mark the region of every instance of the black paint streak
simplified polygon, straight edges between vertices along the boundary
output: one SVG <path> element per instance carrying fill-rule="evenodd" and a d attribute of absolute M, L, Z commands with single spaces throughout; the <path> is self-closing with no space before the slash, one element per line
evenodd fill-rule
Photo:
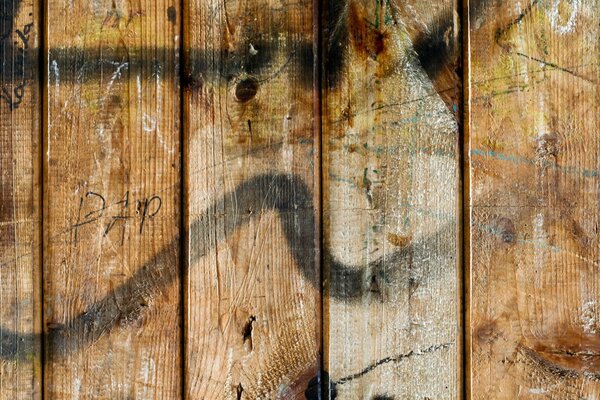
<path fill-rule="evenodd" d="M 195 246 L 189 246 L 189 262 L 193 264 L 208 253 L 214 244 L 230 236 L 235 230 L 261 215 L 261 212 L 237 214 L 235 210 L 272 210 L 278 213 L 286 240 L 298 269 L 311 285 L 318 288 L 321 284 L 315 260 L 314 237 L 314 209 L 311 190 L 302 180 L 294 176 L 279 174 L 267 174 L 252 178 L 210 205 L 191 225 L 188 237 Z M 137 321 L 153 299 L 180 276 L 179 266 L 171 261 L 179 252 L 180 237 L 176 238 L 143 265 L 124 283 L 111 291 L 102 299 L 91 306 L 82 314 L 67 323 L 49 322 L 46 337 L 49 357 L 61 357 L 69 353 L 80 351 L 116 327 L 125 327 Z M 406 282 L 410 270 L 405 264 L 415 247 L 431 248 L 445 238 L 451 237 L 455 227 L 449 225 L 431 237 L 407 245 L 384 257 L 362 266 L 347 265 L 328 254 L 331 276 L 328 296 L 345 301 L 355 301 L 370 296 L 374 276 L 381 291 L 390 289 L 400 282 Z M 39 337 L 0 330 L 0 358 L 25 358 Z M 218 237 L 207 240 L 205 236 L 209 221 L 222 217 L 223 229 Z M 379 363 L 394 361 L 397 357 Z M 346 378 L 339 381 L 343 383 L 351 378 Z M 382 296 L 384 300 L 390 296 Z"/>
<path fill-rule="evenodd" d="M 422 350 L 412 350 L 407 353 L 394 356 L 390 356 L 377 361 L 358 372 L 347 376 L 342 378 L 335 382 L 337 385 L 341 385 L 363 376 L 367 374 L 380 366 L 390 363 L 399 362 L 410 357 L 422 355 L 432 353 L 436 351 L 450 347 L 453 343 L 445 343 L 443 344 L 434 345 Z"/>

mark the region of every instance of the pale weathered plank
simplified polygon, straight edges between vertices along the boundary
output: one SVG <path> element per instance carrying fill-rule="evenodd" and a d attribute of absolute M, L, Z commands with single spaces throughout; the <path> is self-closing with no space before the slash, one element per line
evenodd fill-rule
<path fill-rule="evenodd" d="M 186 0 L 185 4 L 184 47 L 186 60 L 184 104 L 186 215 L 188 273 L 184 284 L 185 324 L 185 375 L 186 399 L 211 399 L 304 398 L 304 391 L 316 391 L 316 374 L 319 366 L 320 328 L 320 308 L 318 250 L 318 234 L 315 216 L 318 187 L 313 175 L 319 163 L 313 90 L 313 9 L 311 0 L 289 1 L 252 1 Z"/>
<path fill-rule="evenodd" d="M 470 386 L 473 399 L 595 399 L 600 396 L 599 281 L 599 175 L 600 159 L 598 65 L 600 26 L 600 4 L 597 0 L 511 1 L 472 3 L 470 13 L 470 66 L 469 81 L 470 103 L 469 133 L 470 223 Z"/>
<path fill-rule="evenodd" d="M 461 397 L 461 352 L 458 217 L 459 188 L 458 125 L 455 118 L 460 105 L 459 32 L 456 5 L 451 1 L 356 1 L 329 1 L 325 12 L 325 69 L 323 89 L 323 211 L 326 260 L 324 266 L 327 304 L 324 309 L 325 365 L 330 377 L 329 396 L 342 399 L 449 399 Z"/>
<path fill-rule="evenodd" d="M 174 399 L 181 396 L 181 309 L 179 280 L 180 178 L 180 92 L 178 82 L 180 15 L 178 3 L 163 0 L 115 1 L 50 0 L 46 3 L 48 63 L 44 164 L 45 168 L 44 219 L 44 318 L 46 337 L 45 398 L 60 399 L 97 398 L 108 399 Z"/>
<path fill-rule="evenodd" d="M 41 399 L 41 279 L 40 245 L 41 241 L 40 201 L 41 197 L 40 175 L 41 167 L 40 140 L 41 102 L 38 64 L 40 48 L 40 21 L 39 2 L 35 0 L 1 0 L 0 5 L 0 359 L 0 399 Z"/>

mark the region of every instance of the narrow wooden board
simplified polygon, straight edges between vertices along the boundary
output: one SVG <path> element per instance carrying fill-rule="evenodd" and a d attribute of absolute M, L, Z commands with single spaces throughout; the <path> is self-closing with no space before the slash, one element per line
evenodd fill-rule
<path fill-rule="evenodd" d="M 180 132 L 179 45 L 181 13 L 178 3 L 163 0 L 111 1 L 88 1 L 51 0 L 46 3 L 48 65 L 44 161 L 45 173 L 44 213 L 44 260 L 45 396 L 54 399 L 101 398 L 106 399 L 173 399 L 181 397 L 181 317 L 179 245 L 180 217 Z"/>
<path fill-rule="evenodd" d="M 503 2 L 472 2 L 470 12 L 469 136 L 468 140 L 470 193 L 470 390 L 472 399 L 594 399 L 600 397 L 599 282 L 599 175 L 600 159 L 598 65 L 600 26 L 600 4 L 597 0 L 567 1 L 510 0 Z"/>
<path fill-rule="evenodd" d="M 184 28 L 185 79 L 184 96 L 184 176 L 186 189 L 187 275 L 184 286 L 185 322 L 185 383 L 187 399 L 316 398 L 320 342 L 320 289 L 318 239 L 318 180 L 314 177 L 319 163 L 317 117 L 314 113 L 313 36 L 313 8 L 311 0 L 289 1 L 261 1 L 186 0 Z"/>
<path fill-rule="evenodd" d="M 40 173 L 41 167 L 40 140 L 41 102 L 38 64 L 40 49 L 40 17 L 38 0 L 1 0 L 0 5 L 0 359 L 0 399 L 39 399 L 41 395 L 41 266 Z"/>
<path fill-rule="evenodd" d="M 327 2 L 323 24 L 325 63 L 323 90 L 323 206 L 325 257 L 324 269 L 326 306 L 324 310 L 325 366 L 329 374 L 329 397 L 341 399 L 451 399 L 461 397 L 461 305 L 459 227 L 459 171 L 457 115 L 460 107 L 460 44 L 457 8 L 452 1 L 411 2 L 352 0 Z"/>

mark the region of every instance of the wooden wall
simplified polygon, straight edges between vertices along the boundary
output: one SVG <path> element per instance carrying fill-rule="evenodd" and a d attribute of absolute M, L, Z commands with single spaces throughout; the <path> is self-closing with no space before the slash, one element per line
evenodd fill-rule
<path fill-rule="evenodd" d="M 600 399 L 598 256 L 599 159 L 598 118 L 598 0 L 246 0 L 0 0 L 0 399 L 539 399 Z"/>

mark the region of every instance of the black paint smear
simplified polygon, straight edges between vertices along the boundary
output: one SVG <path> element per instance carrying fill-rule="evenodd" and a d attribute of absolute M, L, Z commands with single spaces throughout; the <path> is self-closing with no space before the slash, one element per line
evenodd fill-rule
<path fill-rule="evenodd" d="M 313 44 L 309 41 L 295 43 L 294 47 L 286 49 L 275 41 L 248 41 L 247 45 L 233 51 L 225 49 L 185 49 L 185 64 L 183 78 L 184 88 L 192 90 L 202 87 L 202 82 L 209 81 L 217 83 L 222 80 L 229 81 L 246 76 L 253 76 L 260 81 L 267 81 L 287 69 L 300 73 L 298 77 L 294 77 L 304 88 L 312 88 L 314 80 L 313 73 Z M 61 66 L 68 66 L 68 71 L 61 71 L 60 81 L 68 83 L 73 82 L 80 83 L 99 80 L 101 76 L 116 70 L 122 63 L 128 63 L 129 70 L 146 66 L 151 62 L 159 66 L 166 79 L 173 78 L 173 74 L 179 74 L 178 68 L 164 68 L 170 61 L 174 67 L 179 50 L 170 48 L 139 47 L 127 50 L 118 48 L 58 48 L 50 49 L 48 59 L 50 64 Z M 252 55 L 250 44 L 257 53 Z M 53 79 L 53 72 L 50 68 L 50 79 Z"/>
<path fill-rule="evenodd" d="M 309 187 L 298 177 L 281 174 L 267 174 L 258 176 L 238 185 L 236 189 L 210 205 L 190 226 L 189 241 L 195 245 L 189 247 L 189 261 L 192 265 L 207 254 L 216 244 L 231 236 L 233 232 L 259 216 L 260 212 L 239 214 L 237 210 L 277 211 L 285 238 L 297 267 L 307 281 L 317 289 L 321 285 L 314 246 L 315 225 L 313 195 Z M 153 298 L 157 297 L 181 275 L 180 267 L 172 261 L 177 258 L 181 239 L 177 237 L 143 265 L 126 282 L 114 289 L 76 318 L 63 324 L 51 322 L 47 327 L 46 339 L 50 357 L 63 357 L 67 354 L 80 351 L 116 327 L 126 328 L 139 319 Z M 439 247 L 444 240 L 454 237 L 455 226 L 449 223 L 437 233 L 421 241 L 400 248 L 396 251 L 367 265 L 346 265 L 329 254 L 330 286 L 328 295 L 338 300 L 351 302 L 374 296 L 370 291 L 374 276 L 382 291 L 388 291 L 406 281 L 411 270 L 403 265 L 415 248 L 427 249 Z M 21 334 L 0 329 L 0 358 L 25 358 L 34 349 L 34 340 L 40 340 L 39 336 Z M 214 223 L 215 218 L 221 218 L 222 229 L 215 238 L 208 228 Z M 427 279 L 436 279 L 441 270 L 435 269 L 428 272 Z M 376 300 L 386 301 L 390 294 Z"/>
<path fill-rule="evenodd" d="M 0 41 L 3 41 L 7 39 L 11 36 L 13 30 L 13 26 L 16 14 L 20 8 L 21 4 L 21 0 L 0 0 Z"/>
<path fill-rule="evenodd" d="M 328 371 L 319 371 L 309 382 L 305 391 L 305 396 L 306 400 L 334 400 L 337 396 L 337 390 L 334 382 L 330 382 Z"/>
<path fill-rule="evenodd" d="M 454 22 L 451 12 L 447 12 L 437 18 L 435 22 L 431 25 L 430 31 L 423 33 L 417 37 L 413 44 L 413 48 L 417 55 L 421 65 L 430 79 L 435 81 L 435 77 L 442 71 L 444 67 L 451 63 L 455 63 L 458 55 L 458 51 L 454 39 Z"/>
<path fill-rule="evenodd" d="M 335 88 L 340 82 L 347 59 L 347 48 L 350 42 L 349 27 L 348 0 L 337 1 L 329 0 L 326 5 L 323 27 L 324 45 L 325 50 L 324 61 L 326 87 Z M 432 25 L 429 32 L 423 33 L 417 37 L 413 45 L 414 49 L 423 68 L 431 80 L 435 80 L 436 77 L 449 62 L 453 62 L 458 56 L 458 49 L 454 40 L 454 24 L 452 12 L 447 12 L 437 18 Z"/>
<path fill-rule="evenodd" d="M 167 16 L 170 23 L 175 24 L 176 22 L 176 14 L 177 16 L 176 10 L 174 6 L 170 6 L 167 10 Z"/>
<path fill-rule="evenodd" d="M 326 87 L 333 88 L 337 87 L 341 79 L 346 61 L 346 47 L 349 42 L 348 20 L 346 13 L 348 5 L 348 0 L 327 0 L 324 12 L 323 35 L 325 54 L 324 53 L 325 83 Z"/>

